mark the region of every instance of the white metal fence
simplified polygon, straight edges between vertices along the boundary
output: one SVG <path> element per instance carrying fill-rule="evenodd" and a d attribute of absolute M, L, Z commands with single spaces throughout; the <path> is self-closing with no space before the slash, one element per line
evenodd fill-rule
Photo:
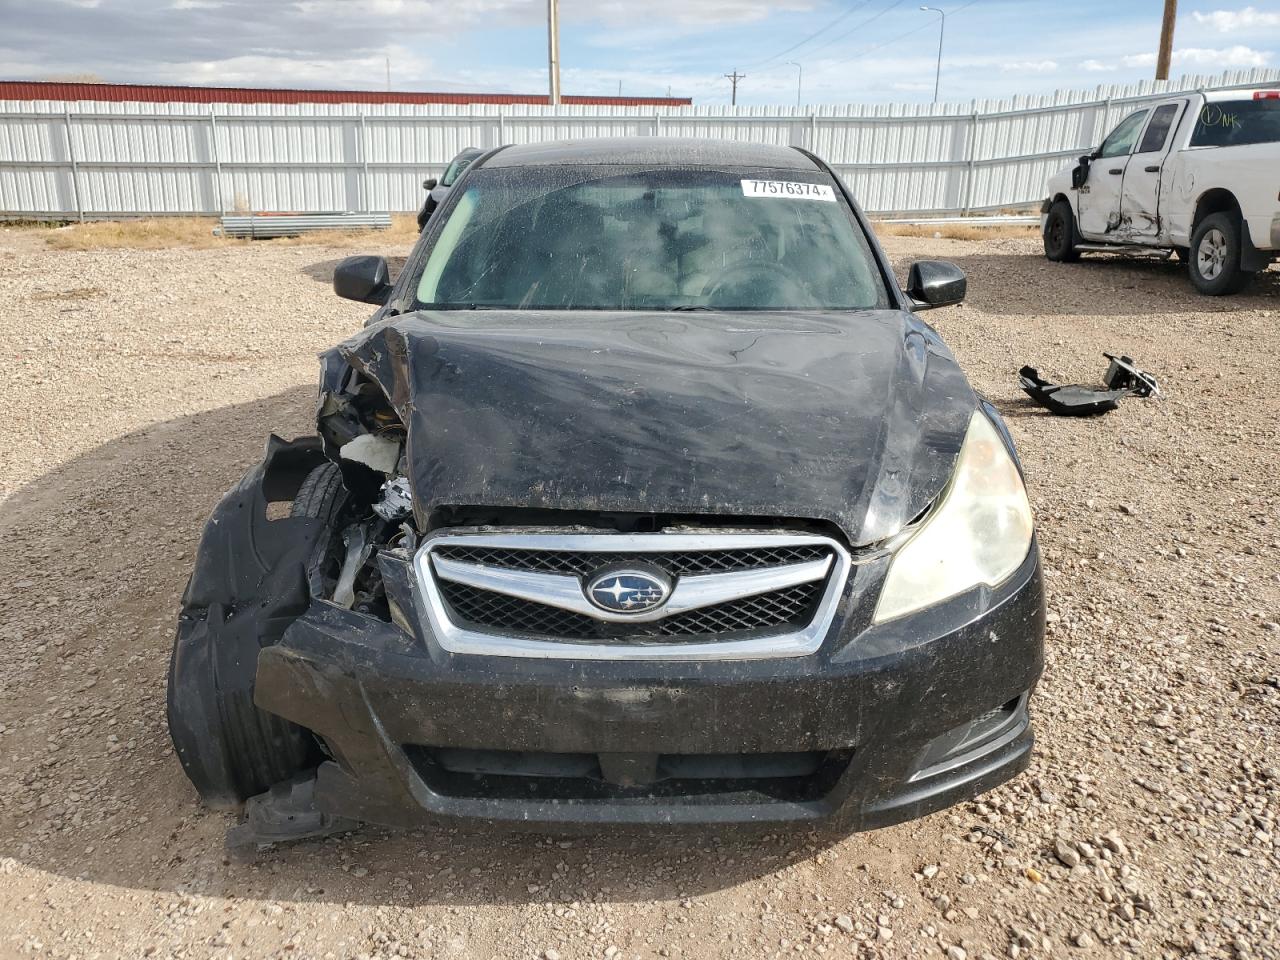
<path fill-rule="evenodd" d="M 640 135 L 730 138 L 805 147 L 831 162 L 867 210 L 878 213 L 964 213 L 1022 206 L 1041 200 L 1047 178 L 1081 151 L 1094 145 L 1135 104 L 1181 90 L 1280 84 L 1280 69 L 1256 69 L 1208 76 L 962 104 L 664 108 L 317 104 L 218 104 L 206 109 L 189 103 L 0 101 L 0 217 L 65 219 L 245 211 L 411 211 L 422 202 L 421 179 L 437 175 L 460 148 L 582 137 Z"/>

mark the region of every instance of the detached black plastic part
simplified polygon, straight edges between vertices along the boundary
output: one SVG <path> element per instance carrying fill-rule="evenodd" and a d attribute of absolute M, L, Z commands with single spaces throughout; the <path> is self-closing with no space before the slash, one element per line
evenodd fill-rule
<path fill-rule="evenodd" d="M 1128 395 L 1129 391 L 1124 389 L 1102 390 L 1075 384 L 1067 385 L 1054 384 L 1042 377 L 1034 367 L 1024 366 L 1019 371 L 1020 382 L 1023 390 L 1037 403 L 1058 416 L 1096 416 L 1117 409 L 1120 399 Z"/>
<path fill-rule="evenodd" d="M 316 774 L 312 771 L 275 785 L 266 792 L 248 799 L 245 808 L 245 821 L 228 831 L 226 845 L 229 851 L 239 856 L 249 856 L 258 848 L 281 842 L 325 836 L 358 829 L 359 822 L 320 811 L 315 803 Z"/>
<path fill-rule="evenodd" d="M 1065 416 L 1097 416 L 1118 408 L 1120 399 L 1130 396 L 1146 398 L 1160 395 L 1158 381 L 1154 376 L 1138 368 L 1130 357 L 1103 353 L 1110 363 L 1104 376 L 1104 389 L 1092 388 L 1077 384 L 1059 385 L 1044 379 L 1034 367 L 1024 366 L 1019 371 L 1020 386 L 1033 400 L 1056 415 Z"/>
<path fill-rule="evenodd" d="M 233 808 L 279 782 L 316 766 L 322 756 L 311 732 L 254 706 L 253 692 L 259 651 L 278 642 L 285 629 L 310 605 L 306 563 L 324 530 L 320 521 L 304 518 L 267 519 L 267 502 L 291 501 L 309 471 L 324 460 L 317 437 L 287 442 L 273 435 L 267 442 L 265 456 L 218 504 L 205 527 L 192 575 L 183 598 L 168 683 L 168 721 L 174 746 L 182 766 L 204 801 L 212 807 Z"/>

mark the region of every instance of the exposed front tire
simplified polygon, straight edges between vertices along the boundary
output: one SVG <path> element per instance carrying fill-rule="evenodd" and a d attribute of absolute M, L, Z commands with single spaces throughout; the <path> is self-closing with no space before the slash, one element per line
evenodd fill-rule
<path fill-rule="evenodd" d="M 1233 213 L 1219 212 L 1207 216 L 1198 224 L 1191 239 L 1189 273 L 1192 284 L 1202 294 L 1213 296 L 1233 294 L 1243 289 L 1253 277 L 1253 272 L 1241 269 L 1242 239 L 1242 225 L 1239 217 Z"/>
<path fill-rule="evenodd" d="M 255 706 L 254 697 L 258 652 L 278 642 L 289 625 L 310 606 L 308 575 L 328 527 L 316 516 L 294 516 L 274 521 L 267 517 L 266 502 L 300 495 L 324 458 L 315 438 L 288 443 L 272 437 L 266 457 L 216 507 L 201 541 L 194 570 L 183 599 L 168 681 L 168 722 L 176 754 L 201 797 L 211 807 L 232 808 L 275 784 L 315 767 L 323 755 L 311 731 Z M 308 495 L 308 504 L 330 502 L 315 483 Z"/>
<path fill-rule="evenodd" d="M 1065 200 L 1059 200 L 1053 204 L 1047 217 L 1043 233 L 1044 250 L 1046 258 L 1054 262 L 1074 262 L 1080 260 L 1080 254 L 1075 248 L 1075 219 L 1069 203 Z"/>

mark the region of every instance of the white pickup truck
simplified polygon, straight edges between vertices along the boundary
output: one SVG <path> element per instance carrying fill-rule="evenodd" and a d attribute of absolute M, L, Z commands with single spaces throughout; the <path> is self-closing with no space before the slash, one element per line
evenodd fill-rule
<path fill-rule="evenodd" d="M 1258 272 L 1280 256 L 1280 90 L 1237 90 L 1186 94 L 1137 109 L 1121 121 L 1098 148 L 1052 178 L 1041 212 L 1045 256 L 1054 261 L 1073 261 L 1089 251 L 1176 255 L 1188 264 L 1191 281 L 1199 292 L 1213 296 L 1238 292 Z"/>

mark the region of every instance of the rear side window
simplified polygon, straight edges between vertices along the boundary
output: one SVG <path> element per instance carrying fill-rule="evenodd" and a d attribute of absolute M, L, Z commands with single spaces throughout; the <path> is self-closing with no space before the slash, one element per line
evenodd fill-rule
<path fill-rule="evenodd" d="M 1181 109 L 1181 104 L 1167 104 L 1156 109 L 1139 145 L 1138 153 L 1149 153 L 1158 152 L 1164 149 L 1175 121 Z"/>
<path fill-rule="evenodd" d="M 1199 114 L 1190 141 L 1191 146 L 1218 147 L 1280 142 L 1280 99 L 1251 99 L 1204 104 Z"/>

